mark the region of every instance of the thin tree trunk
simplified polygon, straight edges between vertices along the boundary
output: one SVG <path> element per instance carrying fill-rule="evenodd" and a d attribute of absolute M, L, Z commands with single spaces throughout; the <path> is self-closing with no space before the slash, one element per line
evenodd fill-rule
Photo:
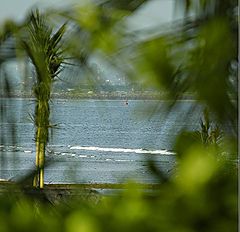
<path fill-rule="evenodd" d="M 46 96 L 40 99 L 39 98 L 36 107 L 36 113 L 35 111 L 36 117 L 36 168 L 36 174 L 34 178 L 33 185 L 34 187 L 39 188 L 43 188 L 44 186 L 44 170 L 45 154 L 45 150 L 48 138 L 48 134 L 49 116 L 49 109 L 48 96 L 47 98 Z"/>

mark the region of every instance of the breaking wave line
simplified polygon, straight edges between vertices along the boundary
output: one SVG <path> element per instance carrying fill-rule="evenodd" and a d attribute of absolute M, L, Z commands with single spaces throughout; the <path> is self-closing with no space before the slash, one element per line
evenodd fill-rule
<path fill-rule="evenodd" d="M 72 150 L 81 150 L 94 151 L 111 152 L 126 153 L 130 153 L 147 154 L 154 154 L 171 155 L 176 155 L 174 154 L 176 153 L 165 150 L 152 150 L 138 149 L 120 148 L 108 148 L 100 147 L 88 146 L 90 147 L 84 146 L 73 146 L 69 148 Z"/>

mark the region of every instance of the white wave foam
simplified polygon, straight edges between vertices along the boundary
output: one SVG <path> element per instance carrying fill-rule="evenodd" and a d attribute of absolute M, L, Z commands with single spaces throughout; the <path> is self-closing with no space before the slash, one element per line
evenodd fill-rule
<path fill-rule="evenodd" d="M 111 152 L 126 153 L 130 153 L 147 154 L 154 154 L 169 155 L 173 155 L 176 153 L 165 150 L 150 150 L 138 149 L 120 148 L 113 148 L 95 147 L 77 146 L 73 146 L 69 148 L 72 150 L 79 150 L 96 151 Z"/>
<path fill-rule="evenodd" d="M 136 160 L 122 160 L 118 159 L 120 160 L 114 160 L 117 162 L 134 162 Z"/>
<path fill-rule="evenodd" d="M 69 155 L 69 153 L 61 153 L 62 156 L 67 155 Z"/>
<path fill-rule="evenodd" d="M 77 157 L 83 158 L 87 158 L 87 155 L 80 155 Z"/>

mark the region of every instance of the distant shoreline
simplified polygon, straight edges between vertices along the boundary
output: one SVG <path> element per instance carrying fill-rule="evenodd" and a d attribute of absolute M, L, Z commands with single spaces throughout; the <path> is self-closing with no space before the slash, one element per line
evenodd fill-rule
<path fill-rule="evenodd" d="M 165 94 L 165 96 L 160 96 L 155 94 L 151 95 L 145 94 L 131 94 L 122 96 L 110 94 L 90 94 L 92 95 L 84 94 L 68 94 L 70 93 L 64 94 L 60 94 L 54 93 L 51 95 L 51 99 L 62 99 L 91 100 L 152 100 L 167 101 L 171 101 L 171 99 L 167 98 Z M 22 98 L 22 99 L 26 98 L 31 99 L 35 99 L 35 97 L 29 94 L 20 94 L 12 93 L 8 95 L 0 95 L 0 99 L 7 98 Z M 188 95 L 187 95 L 178 100 L 182 101 L 183 100 L 192 101 L 196 101 L 195 100 L 192 96 Z"/>

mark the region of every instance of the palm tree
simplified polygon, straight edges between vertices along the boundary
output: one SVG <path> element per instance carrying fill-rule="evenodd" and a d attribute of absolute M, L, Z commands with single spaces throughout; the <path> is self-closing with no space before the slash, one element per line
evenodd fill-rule
<path fill-rule="evenodd" d="M 49 119 L 50 114 L 49 103 L 52 85 L 54 78 L 62 71 L 63 57 L 63 52 L 61 48 L 61 41 L 66 28 L 64 23 L 54 34 L 52 29 L 47 25 L 43 15 L 40 15 L 39 11 L 31 12 L 30 20 L 27 26 L 26 37 L 22 39 L 22 44 L 24 49 L 34 65 L 36 73 L 36 83 L 34 87 L 34 93 L 36 101 L 34 121 L 36 130 L 35 138 L 36 146 L 36 174 L 32 185 L 37 188 L 44 188 L 44 173 L 45 151 L 48 140 L 48 130 L 50 126 Z"/>

